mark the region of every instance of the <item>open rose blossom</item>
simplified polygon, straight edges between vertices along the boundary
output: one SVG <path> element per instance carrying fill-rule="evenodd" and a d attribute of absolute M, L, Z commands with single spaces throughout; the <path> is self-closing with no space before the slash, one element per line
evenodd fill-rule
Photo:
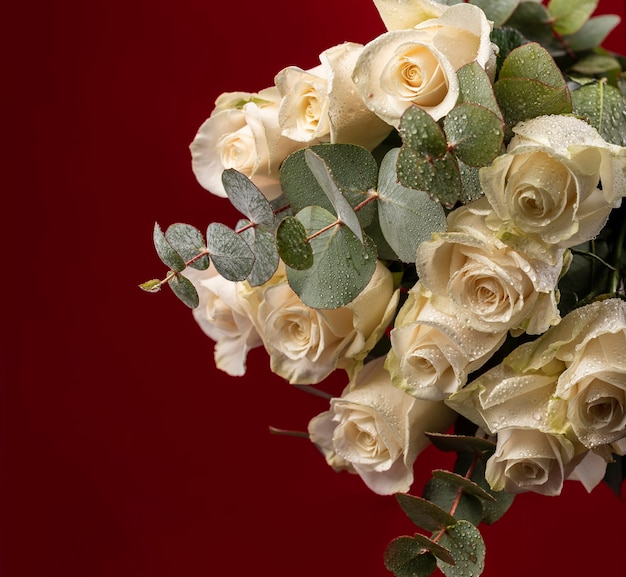
<path fill-rule="evenodd" d="M 371 110 L 387 123 L 397 128 L 404 111 L 412 105 L 420 107 L 436 120 L 446 115 L 455 105 L 459 96 L 459 87 L 456 71 L 470 62 L 476 62 L 491 73 L 495 64 L 495 51 L 490 39 L 491 25 L 480 8 L 470 4 L 458 4 L 449 7 L 437 18 L 424 21 L 410 29 L 395 29 L 382 34 L 366 45 L 354 68 L 353 78 L 362 99 Z"/>
<path fill-rule="evenodd" d="M 544 258 L 554 256 L 553 247 L 571 247 L 595 238 L 607 221 L 610 211 L 620 205 L 622 196 L 626 195 L 626 148 L 606 143 L 594 128 L 578 117 L 553 115 L 540 117 L 518 124 L 514 129 L 515 135 L 508 146 L 506 154 L 497 157 L 491 165 L 480 170 L 480 182 L 497 218 L 489 217 L 486 224 L 496 230 L 500 238 Z"/>
<path fill-rule="evenodd" d="M 272 371 L 293 384 L 317 384 L 338 368 L 345 369 L 350 375 L 359 370 L 365 357 L 380 338 L 391 322 L 397 305 L 398 292 L 394 291 L 392 275 L 382 263 L 378 262 L 374 275 L 364 290 L 351 302 L 343 307 L 335 309 L 314 309 L 305 305 L 285 280 L 257 288 L 251 294 L 251 298 L 259 303 L 254 322 L 269 355 Z"/>
<path fill-rule="evenodd" d="M 417 457 L 430 443 L 424 432 L 444 432 L 453 422 L 456 414 L 441 402 L 425 401 L 416 399 L 393 386 L 389 374 L 384 368 L 384 357 L 365 364 L 354 382 L 346 388 L 342 396 L 331 400 L 330 410 L 312 418 L 308 428 L 311 441 L 320 449 L 329 464 L 336 470 L 346 470 L 358 474 L 369 488 L 376 493 L 385 495 L 409 491 L 414 479 L 413 466 Z"/>
<path fill-rule="evenodd" d="M 275 82 L 281 96 L 279 115 L 279 122 L 283 135 L 293 140 L 309 144 L 319 142 L 348 143 L 362 146 L 371 150 L 379 144 L 391 131 L 391 127 L 379 118 L 367 108 L 358 95 L 351 75 L 356 61 L 364 48 L 361 44 L 346 42 L 326 50 L 320 54 L 321 65 L 307 71 L 295 66 L 286 67 L 276 75 Z"/>
<path fill-rule="evenodd" d="M 477 201 L 453 210 L 448 216 L 448 228 L 446 232 L 434 234 L 432 239 L 421 244 L 417 249 L 416 265 L 421 281 L 433 294 L 432 301 L 434 307 L 447 306 L 445 299 L 440 306 L 437 300 L 439 295 L 454 302 L 463 318 L 475 330 L 486 332 L 499 332 L 512 329 L 538 335 L 560 320 L 555 290 L 563 268 L 563 250 L 555 251 L 553 265 L 516 250 L 499 240 L 494 232 L 485 225 L 485 218 L 492 210 L 486 199 L 482 198 Z"/>
<path fill-rule="evenodd" d="M 428 400 L 442 400 L 465 385 L 469 373 L 481 367 L 502 344 L 508 332 L 483 332 L 475 330 L 459 319 L 456 306 L 448 298 L 448 307 L 435 309 L 430 302 L 431 293 L 418 282 L 409 292 L 408 297 L 397 315 L 394 327 L 390 334 L 391 349 L 387 355 L 386 366 L 392 377 L 393 384 L 416 398 Z M 444 299 L 439 299 L 440 306 Z"/>
<path fill-rule="evenodd" d="M 192 158 L 192 169 L 200 185 L 217 196 L 227 197 L 222 181 L 222 172 L 231 167 L 248 177 L 270 201 L 281 194 L 279 175 L 279 166 L 289 154 L 303 145 L 282 135 L 278 120 L 280 94 L 275 86 L 256 93 L 233 92 L 220 95 L 210 116 L 200 127 L 190 146 Z"/>

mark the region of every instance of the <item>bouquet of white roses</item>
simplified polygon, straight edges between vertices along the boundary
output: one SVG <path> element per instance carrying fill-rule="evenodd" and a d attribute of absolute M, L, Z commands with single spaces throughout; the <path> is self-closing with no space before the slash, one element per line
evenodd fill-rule
<path fill-rule="evenodd" d="M 203 331 L 213 340 L 216 366 L 232 376 L 244 375 L 248 351 L 264 346 L 273 372 L 295 386 L 324 395 L 316 386 L 338 369 L 346 372 L 346 389 L 329 399 L 329 410 L 310 419 L 307 435 L 333 469 L 358 474 L 373 492 L 393 495 L 421 532 L 392 540 L 384 555 L 385 566 L 398 576 L 428 575 L 437 569 L 457 577 L 481 574 L 486 551 L 477 525 L 500 519 L 518 492 L 529 491 L 558 496 L 566 479 L 577 480 L 590 490 L 604 479 L 619 491 L 626 443 L 626 217 L 622 203 L 626 189 L 626 59 L 600 47 L 619 19 L 613 16 L 592 16 L 598 1 L 473 0 L 469 2 L 422 0 L 373 0 L 388 31 L 364 45 L 347 42 L 325 50 L 313 70 L 290 66 L 276 73 L 274 84 L 255 93 L 223 93 L 191 144 L 192 168 L 202 187 L 229 200 L 243 215 L 233 228 L 213 221 L 204 232 L 182 222 L 154 230 L 155 249 L 170 272 L 140 286 L 153 293 L 166 284 L 190 308 Z M 410 495 L 417 457 L 429 443 L 458 454 L 453 471 L 436 470 L 421 496 Z"/>

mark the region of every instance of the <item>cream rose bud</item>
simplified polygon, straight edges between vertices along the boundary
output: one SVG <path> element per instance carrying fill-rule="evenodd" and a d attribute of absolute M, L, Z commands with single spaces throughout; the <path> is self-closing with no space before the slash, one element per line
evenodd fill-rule
<path fill-rule="evenodd" d="M 538 335 L 560 321 L 555 292 L 563 266 L 563 250 L 555 251 L 554 264 L 532 258 L 500 241 L 494 232 L 486 226 L 485 219 L 491 210 L 487 199 L 483 198 L 452 211 L 448 216 L 447 232 L 434 234 L 431 240 L 423 242 L 417 249 L 416 266 L 421 281 L 433 294 L 433 306 L 439 309 L 438 296 L 451 299 L 457 306 L 464 321 L 475 330 L 486 332 L 499 332 L 512 329 Z"/>
<path fill-rule="evenodd" d="M 214 354 L 216 367 L 232 376 L 242 376 L 246 371 L 246 360 L 249 350 L 263 345 L 262 340 L 255 327 L 253 320 L 258 304 L 250 296 L 247 285 L 243 283 L 226 280 L 216 272 L 212 264 L 205 272 L 188 267 L 183 273 L 192 283 L 198 292 L 199 306 L 192 311 L 194 318 L 203 332 L 215 341 Z"/>
<path fill-rule="evenodd" d="M 508 244 L 523 246 L 538 256 L 551 256 L 550 247 L 570 247 L 593 239 L 604 226 L 612 209 L 620 205 L 622 196 L 626 195 L 626 148 L 606 143 L 597 131 L 583 120 L 570 116 L 557 115 L 540 117 L 518 124 L 514 129 L 515 135 L 508 146 L 506 154 L 497 157 L 491 165 L 480 169 L 480 183 L 498 218 L 488 218 L 487 222 Z"/>
<path fill-rule="evenodd" d="M 459 87 L 456 71 L 463 66 L 474 61 L 491 73 L 495 65 L 495 49 L 490 40 L 491 25 L 480 8 L 470 4 L 457 4 L 447 8 L 440 17 L 424 21 L 412 29 L 392 30 L 381 35 L 366 45 L 355 66 L 352 76 L 362 99 L 371 110 L 387 123 L 398 129 L 402 113 L 413 104 L 420 107 L 436 120 L 446 115 L 455 105 L 459 95 Z"/>
<path fill-rule="evenodd" d="M 390 333 L 391 347 L 386 360 L 386 366 L 392 377 L 393 384 L 414 397 L 427 400 L 443 400 L 466 384 L 469 373 L 481 367 L 504 342 L 508 331 L 496 333 L 476 331 L 459 319 L 457 308 L 448 298 L 447 307 L 434 308 L 430 301 L 432 294 L 418 282 L 409 292 L 408 297 L 397 315 L 394 327 Z"/>
<path fill-rule="evenodd" d="M 232 168 L 250 178 L 266 197 L 271 200 L 281 195 L 279 168 L 283 160 L 302 145 L 282 135 L 278 121 L 280 96 L 275 86 L 256 93 L 233 92 L 220 95 L 210 116 L 200 127 L 190 146 L 193 172 L 201 186 L 218 196 L 227 197 L 222 181 L 222 172 L 226 169 Z"/>
<path fill-rule="evenodd" d="M 417 457 L 430 443 L 424 432 L 443 432 L 454 422 L 455 414 L 442 403 L 418 400 L 408 395 L 391 384 L 390 376 L 384 368 L 384 358 L 381 357 L 365 365 L 353 383 L 347 387 L 342 396 L 331 400 L 330 410 L 313 418 L 308 427 L 311 441 L 318 446 L 331 466 L 337 470 L 343 469 L 357 473 L 371 490 L 379 494 L 385 495 L 409 491 L 414 479 L 413 466 Z"/>
<path fill-rule="evenodd" d="M 335 309 L 316 309 L 306 306 L 289 286 L 286 280 L 272 284 L 263 291 L 255 319 L 255 323 L 270 357 L 272 371 L 288 380 L 291 384 L 313 384 L 321 381 L 337 368 L 345 369 L 350 376 L 361 367 L 364 358 L 380 338 L 391 322 L 397 306 L 398 292 L 394 291 L 392 275 L 382 263 L 378 262 L 373 277 L 363 291 L 348 305 Z"/>
<path fill-rule="evenodd" d="M 580 460 L 576 453 L 574 446 L 565 436 L 546 433 L 535 429 L 507 428 L 499 431 L 497 438 L 496 451 L 486 462 L 485 477 L 491 488 L 497 491 L 503 490 L 509 493 L 534 492 L 551 496 L 559 495 L 565 480 Z"/>
<path fill-rule="evenodd" d="M 282 98 L 279 113 L 279 122 L 283 135 L 297 141 L 310 144 L 316 141 L 325 141 L 333 143 L 348 143 L 362 146 L 371 150 L 377 146 L 391 132 L 391 127 L 379 118 L 367 108 L 358 95 L 351 74 L 357 59 L 363 49 L 362 44 L 350 43 L 342 43 L 327 50 L 320 54 L 321 65 L 306 71 L 294 66 L 283 69 L 275 78 L 276 85 Z"/>

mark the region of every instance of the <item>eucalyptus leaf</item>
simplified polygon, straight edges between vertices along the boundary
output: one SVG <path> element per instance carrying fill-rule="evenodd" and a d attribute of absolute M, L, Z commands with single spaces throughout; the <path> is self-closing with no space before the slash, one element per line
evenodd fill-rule
<path fill-rule="evenodd" d="M 472 0 L 472 3 L 480 7 L 484 11 L 487 18 L 494 22 L 494 26 L 497 27 L 501 26 L 512 14 L 521 0 Z"/>
<path fill-rule="evenodd" d="M 602 137 L 608 142 L 622 146 L 626 146 L 626 100 L 618 89 L 600 81 L 587 84 L 572 92 L 573 110 L 575 114 L 586 117 L 592 126 L 596 128 Z"/>
<path fill-rule="evenodd" d="M 485 555 L 485 545 L 479 530 L 471 523 L 467 521 L 461 521 L 449 529 L 441 536 L 440 543 L 450 551 L 455 561 L 454 565 L 448 564 L 440 560 L 436 563 L 446 577 L 475 577 L 480 575 L 484 569 Z"/>
<path fill-rule="evenodd" d="M 344 306 L 350 302 L 365 288 L 372 276 L 376 267 L 377 259 L 376 247 L 371 240 L 364 234 L 364 244 L 345 226 L 337 223 L 334 215 L 321 207 L 305 207 L 296 217 L 304 224 L 314 255 L 313 265 L 305 270 L 297 270 L 287 267 L 287 279 L 291 287 L 304 303 L 313 308 L 336 308 Z"/>
<path fill-rule="evenodd" d="M 212 261 L 218 273 L 229 281 L 244 281 L 251 272 L 254 262 L 254 255 L 244 239 L 233 230 L 223 224 L 214 222 L 208 225 L 206 236 L 208 250 Z"/>
<path fill-rule="evenodd" d="M 561 35 L 565 35 L 572 34 L 579 31 L 595 10 L 598 4 L 598 0 L 550 0 L 547 5 L 547 10 L 552 22 L 553 30 Z"/>
<path fill-rule="evenodd" d="M 270 203 L 248 177 L 234 169 L 225 169 L 222 174 L 222 181 L 228 197 L 233 206 L 253 223 L 262 225 L 270 228 L 274 222 L 274 214 Z"/>
<path fill-rule="evenodd" d="M 448 564 L 454 564 L 455 560 L 450 551 L 433 540 L 419 533 L 413 536 L 413 539 L 424 548 L 431 552 L 434 556 Z"/>
<path fill-rule="evenodd" d="M 601 45 L 614 28 L 619 24 L 620 20 L 619 16 L 608 14 L 596 16 L 591 18 L 584 24 L 582 28 L 573 34 L 566 36 L 565 40 L 573 52 L 580 52 L 590 50 Z"/>
<path fill-rule="evenodd" d="M 496 56 L 496 78 L 498 77 L 500 70 L 504 61 L 511 51 L 528 42 L 529 42 L 518 29 L 506 26 L 501 28 L 494 28 L 490 35 L 491 41 L 495 43 L 499 48 L 498 53 Z"/>
<path fill-rule="evenodd" d="M 351 230 L 359 240 L 363 241 L 363 235 L 359 219 L 351 206 L 341 192 L 336 184 L 328 167 L 322 158 L 310 149 L 306 149 L 304 153 L 305 161 L 318 183 L 330 201 L 339 220 Z"/>
<path fill-rule="evenodd" d="M 545 6 L 541 3 L 530 1 L 522 1 L 517 7 L 513 13 L 506 22 L 506 26 L 518 30 L 527 40 L 540 43 L 543 46 L 553 55 L 561 55 L 565 54 L 565 49 L 555 38 L 550 21 L 550 17 Z"/>
<path fill-rule="evenodd" d="M 593 53 L 583 58 L 570 67 L 570 71 L 585 76 L 604 75 L 610 73 L 610 72 L 617 73 L 621 72 L 621 66 L 618 60 L 611 56 L 603 54 L 597 54 Z"/>
<path fill-rule="evenodd" d="M 495 501 L 494 497 L 474 482 L 466 477 L 450 471 L 444 470 L 433 470 L 433 477 L 449 483 L 458 490 L 462 490 L 463 492 L 474 496 L 482 500 L 491 501 Z"/>
<path fill-rule="evenodd" d="M 483 454 L 491 455 L 495 450 L 496 444 L 489 440 L 477 437 L 460 435 L 456 435 L 440 433 L 426 433 L 432 444 L 440 450 L 448 452 L 467 452 L 472 454 L 485 455 Z"/>
<path fill-rule="evenodd" d="M 464 204 L 467 204 L 484 196 L 484 192 L 480 183 L 479 174 L 479 168 L 466 165 L 462 162 L 458 160 L 458 165 L 461 181 L 460 201 Z"/>
<path fill-rule="evenodd" d="M 369 191 L 375 188 L 378 174 L 378 166 L 372 154 L 365 148 L 350 144 L 322 144 L 311 146 L 309 149 L 322 158 L 333 176 L 335 182 L 353 208 L 369 197 Z M 280 171 L 281 187 L 295 214 L 307 206 L 319 206 L 331 212 L 335 209 L 307 165 L 305 158 L 305 148 L 292 153 L 282 164 Z M 363 228 L 371 223 L 375 210 L 372 202 L 357 213 Z"/>
<path fill-rule="evenodd" d="M 504 126 L 500 117 L 490 110 L 480 105 L 472 103 L 463 103 L 454 107 L 444 119 L 444 130 L 447 138 L 448 144 L 457 158 L 467 165 L 477 167 L 485 166 L 491 163 L 500 152 L 504 138 Z"/>
<path fill-rule="evenodd" d="M 426 499 L 408 494 L 398 493 L 396 497 L 402 509 L 412 521 L 415 524 L 422 529 L 433 532 L 438 531 L 452 525 L 456 524 L 457 520 L 446 511 L 437 505 Z"/>
<path fill-rule="evenodd" d="M 175 272 L 179 272 L 185 269 L 186 265 L 185 261 L 172 246 L 171 246 L 158 223 L 155 223 L 153 231 L 153 241 L 157 254 L 163 263 L 173 271 Z"/>
<path fill-rule="evenodd" d="M 457 72 L 460 88 L 460 93 L 457 105 L 464 103 L 472 103 L 480 105 L 492 112 L 500 118 L 503 117 L 494 94 L 492 84 L 485 70 L 475 61 L 460 68 Z"/>
<path fill-rule="evenodd" d="M 199 304 L 199 296 L 194 286 L 187 278 L 180 274 L 176 274 L 172 278 L 168 280 L 168 285 L 176 296 L 185 304 L 190 308 L 196 308 Z"/>
<path fill-rule="evenodd" d="M 403 148 L 407 147 L 425 157 L 436 158 L 441 158 L 447 153 L 447 142 L 444 134 L 437 122 L 426 112 L 416 106 L 411 106 L 403 113 L 400 124 L 399 131 L 403 141 Z"/>
<path fill-rule="evenodd" d="M 384 555 L 384 561 L 385 567 L 397 577 L 427 577 L 433 573 L 437 567 L 436 559 L 430 552 L 426 551 L 422 545 L 413 538 L 406 536 L 401 536 L 391 541 L 388 545 Z"/>
<path fill-rule="evenodd" d="M 209 259 L 205 254 L 198 258 L 199 254 L 206 253 L 206 244 L 202 233 L 196 228 L 191 225 L 182 223 L 177 223 L 168 227 L 165 233 L 165 237 L 169 243 L 187 263 L 187 266 L 200 270 L 206 270 L 210 265 Z"/>
<path fill-rule="evenodd" d="M 450 511 L 454 503 L 458 502 L 453 514 L 454 517 L 459 520 L 463 519 L 471 522 L 472 524 L 477 525 L 481 522 L 483 515 L 483 506 L 480 500 L 475 496 L 462 492 L 459 499 L 459 490 L 444 480 L 433 477 L 426 483 L 423 494 L 425 498 L 435 503 L 445 510 Z"/>
<path fill-rule="evenodd" d="M 313 250 L 307 238 L 307 231 L 304 226 L 297 217 L 287 216 L 280 224 L 277 230 L 276 237 L 276 244 L 280 257 L 287 266 L 297 270 L 304 270 L 310 268 L 313 264 Z"/>
<path fill-rule="evenodd" d="M 257 227 L 249 227 L 239 233 L 246 242 L 254 254 L 254 263 L 252 269 L 247 278 L 247 280 L 251 286 L 260 286 L 269 280 L 277 270 L 280 260 L 276 245 L 275 235 Z M 248 222 L 244 220 L 237 223 L 237 229 L 245 227 Z"/>
<path fill-rule="evenodd" d="M 446 218 L 444 210 L 441 204 L 431 198 L 429 194 L 424 191 L 407 188 L 399 183 L 396 171 L 396 167 L 400 149 L 396 148 L 387 154 L 380 166 L 378 190 L 379 195 L 378 204 L 378 215 L 381 229 L 385 238 L 398 257 L 404 262 L 414 262 L 417 248 L 423 241 L 430 240 L 432 233 L 444 231 L 446 227 Z"/>

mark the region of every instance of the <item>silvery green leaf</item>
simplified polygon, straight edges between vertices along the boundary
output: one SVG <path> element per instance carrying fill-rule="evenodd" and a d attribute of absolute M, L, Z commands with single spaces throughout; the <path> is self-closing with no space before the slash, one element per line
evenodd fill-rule
<path fill-rule="evenodd" d="M 168 285 L 176 296 L 185 304 L 190 308 L 196 308 L 199 304 L 199 296 L 194 286 L 187 278 L 180 274 L 176 274 L 168 281 Z"/>
<path fill-rule="evenodd" d="M 483 506 L 480 500 L 476 497 L 463 492 L 459 500 L 457 488 L 444 480 L 433 477 L 426 483 L 423 494 L 425 498 L 439 505 L 442 509 L 450 511 L 452 506 L 458 499 L 458 503 L 454 513 L 454 518 L 467 520 L 476 525 L 482 520 L 483 514 Z"/>
<path fill-rule="evenodd" d="M 222 181 L 229 199 L 235 208 L 253 223 L 262 225 L 270 228 L 274 222 L 274 214 L 270 203 L 263 195 L 257 187 L 243 174 L 233 169 L 225 169 L 222 174 Z"/>
<path fill-rule="evenodd" d="M 350 144 L 320 144 L 308 148 L 323 159 L 333 176 L 335 183 L 353 208 L 370 196 L 368 191 L 376 187 L 378 167 L 373 155 L 365 148 Z M 291 154 L 283 163 L 280 170 L 281 187 L 295 214 L 306 206 L 319 206 L 331 212 L 335 210 L 305 161 L 305 148 Z M 357 213 L 363 227 L 367 227 L 372 220 L 375 210 L 372 202 Z"/>
<path fill-rule="evenodd" d="M 553 29 L 562 36 L 572 34 L 579 31 L 595 10 L 598 4 L 598 0 L 550 0 L 547 5 L 547 11 L 552 23 Z"/>
<path fill-rule="evenodd" d="M 439 479 L 452 485 L 455 489 L 460 490 L 467 494 L 472 495 L 482 500 L 491 501 L 495 500 L 491 494 L 487 492 L 473 481 L 462 475 L 446 470 L 433 470 L 433 478 Z"/>
<path fill-rule="evenodd" d="M 185 260 L 179 255 L 169 243 L 162 231 L 161 227 L 156 222 L 153 231 L 153 241 L 157 254 L 163 263 L 173 271 L 180 272 L 186 268 Z"/>
<path fill-rule="evenodd" d="M 515 29 L 524 36 L 527 40 L 540 43 L 543 46 L 553 55 L 561 55 L 565 54 L 565 49 L 555 39 L 549 16 L 546 8 L 542 3 L 525 1 L 520 3 L 506 22 L 506 27 Z"/>
<path fill-rule="evenodd" d="M 435 158 L 441 158 L 446 154 L 447 148 L 447 144 L 445 136 L 437 122 L 423 110 L 415 106 L 411 106 L 406 110 L 402 116 L 399 131 L 403 141 L 403 147 L 409 148 L 423 156 L 427 156 Z"/>
<path fill-rule="evenodd" d="M 467 204 L 482 197 L 484 193 L 481 186 L 479 176 L 479 168 L 466 165 L 460 160 L 458 162 L 459 171 L 462 185 L 459 199 L 463 204 Z"/>
<path fill-rule="evenodd" d="M 573 52 L 580 52 L 590 50 L 601 45 L 609 34 L 620 23 L 620 18 L 615 15 L 606 14 L 597 16 L 591 18 L 584 24 L 582 28 L 573 34 L 566 36 L 565 40 Z"/>
<path fill-rule="evenodd" d="M 188 264 L 191 267 L 200 270 L 206 270 L 209 266 L 209 258 L 205 255 L 199 258 L 198 255 L 206 252 L 206 245 L 202 233 L 196 228 L 191 225 L 182 223 L 176 223 L 168 227 L 165 233 L 165 237 L 169 243 Z"/>
<path fill-rule="evenodd" d="M 396 167 L 400 149 L 396 148 L 388 153 L 383 160 L 380 168 L 378 190 L 379 194 L 378 205 L 378 214 L 381 230 L 387 242 L 400 259 L 404 262 L 414 262 L 417 248 L 423 241 L 430 240 L 433 232 L 442 231 L 446 228 L 445 212 L 441 204 L 435 200 L 425 191 L 407 188 L 399 183 L 396 172 Z"/>
<path fill-rule="evenodd" d="M 454 107 L 444 119 L 444 129 L 448 142 L 448 146 L 459 160 L 469 166 L 481 167 L 490 164 L 500 152 L 504 138 L 504 124 L 500 117 L 490 110 L 480 105 L 471 103 L 463 103 Z"/>
<path fill-rule="evenodd" d="M 322 189 L 330 201 L 339 220 L 344 224 L 362 241 L 363 235 L 359 219 L 349 203 L 343 195 L 336 184 L 328 167 L 322 158 L 310 149 L 306 149 L 304 153 L 306 163 Z"/>
<path fill-rule="evenodd" d="M 595 75 L 605 75 L 612 72 L 616 74 L 621 72 L 621 66 L 619 61 L 615 58 L 607 54 L 591 54 L 578 61 L 570 67 L 570 71 L 585 76 L 592 77 Z"/>
<path fill-rule="evenodd" d="M 254 262 L 254 255 L 244 239 L 232 229 L 220 223 L 212 223 L 208 226 L 206 235 L 207 247 L 211 259 L 218 273 L 229 281 L 244 281 L 251 272 Z"/>
<path fill-rule="evenodd" d="M 372 241 L 365 234 L 363 244 L 346 225 L 335 224 L 336 218 L 333 214 L 322 208 L 314 206 L 305 208 L 298 213 L 297 218 L 304 224 L 308 237 L 328 227 L 328 229 L 310 239 L 314 257 L 313 265 L 305 270 L 297 270 L 287 267 L 287 278 L 290 286 L 307 306 L 314 308 L 336 308 L 344 306 L 350 302 L 363 290 L 370 280 L 376 268 L 377 258 L 376 248 Z"/>
<path fill-rule="evenodd" d="M 521 0 L 472 0 L 472 3 L 476 5 L 482 9 L 488 19 L 494 22 L 494 27 L 502 26 L 511 15 Z"/>
<path fill-rule="evenodd" d="M 505 27 L 502 28 L 494 28 L 491 33 L 491 39 L 499 48 L 496 58 L 496 78 L 498 77 L 502 64 L 510 52 L 529 41 L 515 28 Z"/>
<path fill-rule="evenodd" d="M 388 545 L 384 557 L 384 561 L 385 567 L 397 577 L 427 577 L 433 573 L 437 567 L 436 559 L 433 554 L 426 549 L 418 540 L 408 536 L 402 536 L 392 540 Z"/>
<path fill-rule="evenodd" d="M 252 269 L 247 278 L 247 280 L 251 286 L 259 286 L 268 281 L 276 271 L 278 267 L 280 259 L 277 250 L 275 238 L 273 234 L 257 227 L 249 227 L 239 233 L 246 242 L 254 254 L 254 263 Z M 237 229 L 244 227 L 248 221 L 240 221 L 237 225 Z"/>
<path fill-rule="evenodd" d="M 420 497 L 400 493 L 395 495 L 399 504 L 402 509 L 415 525 L 427 531 L 434 532 L 456 524 L 457 520 L 445 510 L 428 500 Z"/>
<path fill-rule="evenodd" d="M 457 75 L 460 87 L 460 94 L 457 104 L 468 103 L 472 103 L 480 105 L 489 110 L 501 118 L 502 115 L 493 91 L 492 84 L 487 74 L 483 68 L 475 62 L 473 62 L 464 66 L 457 71 Z"/>
<path fill-rule="evenodd" d="M 446 577 L 475 577 L 480 575 L 484 569 L 485 555 L 485 544 L 479 531 L 472 523 L 463 520 L 447 529 L 440 539 L 439 543 L 450 551 L 455 561 L 454 565 L 443 562 L 439 560 L 436 564 Z"/>
<path fill-rule="evenodd" d="M 307 231 L 301 221 L 296 217 L 288 216 L 283 219 L 278 227 L 276 235 L 276 244 L 280 257 L 287 266 L 297 270 L 304 270 L 310 268 L 313 264 L 313 253 L 312 248 L 307 238 Z"/>
<path fill-rule="evenodd" d="M 622 146 L 626 146 L 626 100 L 618 89 L 603 82 L 591 82 L 572 92 L 573 110 L 575 114 L 586 117 L 591 125 L 595 127 L 604 139 L 608 142 Z"/>

